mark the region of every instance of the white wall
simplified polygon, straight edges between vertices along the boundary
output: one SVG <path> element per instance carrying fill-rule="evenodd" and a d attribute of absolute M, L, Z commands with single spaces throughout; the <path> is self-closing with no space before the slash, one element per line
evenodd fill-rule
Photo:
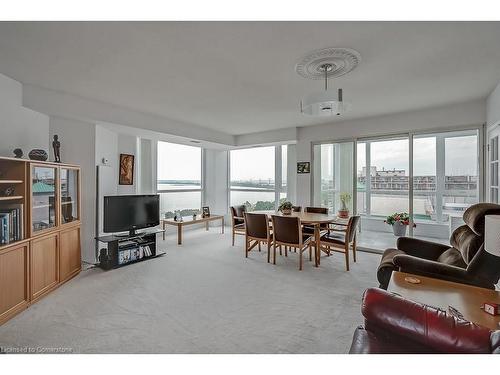
<path fill-rule="evenodd" d="M 82 225 L 81 229 L 82 249 L 82 259 L 88 262 L 94 262 L 95 196 L 95 157 L 93 152 L 95 141 L 95 124 L 88 123 L 76 120 L 68 119 L 57 117 L 50 117 L 50 138 L 57 134 L 61 143 L 61 162 L 80 165 L 81 169 L 81 217 Z M 51 147 L 50 159 L 53 160 L 53 151 Z"/>
<path fill-rule="evenodd" d="M 228 204 L 228 193 L 227 189 L 228 169 L 228 152 L 220 150 L 205 150 L 204 158 L 205 168 L 205 205 L 209 206 L 212 213 L 217 214 L 226 215 L 226 224 L 229 218 L 228 213 L 229 209 Z"/>
<path fill-rule="evenodd" d="M 494 125 L 500 123 L 500 82 L 493 91 L 488 97 L 486 101 L 486 121 L 488 128 Z"/>
<path fill-rule="evenodd" d="M 23 96 L 24 105 L 47 114 L 93 122 L 117 124 L 154 131 L 197 140 L 203 140 L 225 145 L 234 145 L 234 136 L 196 125 L 148 113 L 137 111 L 84 97 L 30 85 L 24 85 Z"/>
<path fill-rule="evenodd" d="M 333 140 L 339 140 L 415 131 L 431 131 L 437 129 L 452 128 L 483 124 L 486 120 L 486 100 L 477 100 L 470 102 L 457 104 L 441 107 L 388 115 L 341 122 L 330 124 L 298 128 L 297 161 L 311 161 L 313 142 Z M 306 206 L 310 204 L 311 192 L 311 174 L 299 174 L 296 181 L 297 201 L 298 205 Z"/>
<path fill-rule="evenodd" d="M 0 127 L 1 131 L 0 142 L 0 156 L 14 156 L 12 152 L 15 148 L 21 148 L 24 153 L 24 158 L 28 158 L 29 151 L 36 148 L 49 151 L 49 117 L 22 106 L 22 85 L 18 82 L 0 74 Z"/>
<path fill-rule="evenodd" d="M 140 147 L 138 151 L 139 156 L 139 160 L 137 162 L 138 167 L 137 170 L 138 173 L 137 178 L 138 181 L 137 192 L 141 194 L 153 194 L 156 190 L 156 186 L 155 179 L 156 175 L 153 172 L 153 167 L 157 163 L 153 160 L 156 156 L 156 147 L 153 147 L 153 141 L 149 139 L 140 139 L 139 141 Z"/>

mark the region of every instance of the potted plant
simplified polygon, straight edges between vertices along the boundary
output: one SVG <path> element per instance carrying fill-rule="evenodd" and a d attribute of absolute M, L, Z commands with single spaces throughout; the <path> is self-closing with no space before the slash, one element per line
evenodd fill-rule
<path fill-rule="evenodd" d="M 387 217 L 384 222 L 392 226 L 394 235 L 399 237 L 400 236 L 405 236 L 406 234 L 407 226 L 410 225 L 410 221 L 409 214 L 405 212 L 395 213 Z M 413 224 L 413 227 L 416 227 L 416 224 Z"/>
<path fill-rule="evenodd" d="M 340 200 L 342 205 L 340 209 L 338 211 L 338 217 L 343 218 L 347 218 L 349 217 L 349 213 L 348 204 L 350 203 L 351 199 L 351 194 L 347 192 L 344 192 L 340 193 Z"/>
<path fill-rule="evenodd" d="M 290 215 L 292 211 L 293 204 L 292 203 L 288 201 L 285 201 L 281 203 L 278 209 L 284 215 Z"/>

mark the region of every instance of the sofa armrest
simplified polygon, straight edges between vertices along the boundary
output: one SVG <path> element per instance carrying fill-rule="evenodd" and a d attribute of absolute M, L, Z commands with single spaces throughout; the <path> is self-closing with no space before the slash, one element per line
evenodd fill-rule
<path fill-rule="evenodd" d="M 403 251 L 408 254 L 416 257 L 423 258 L 431 260 L 436 260 L 442 253 L 450 248 L 451 246 L 423 240 L 407 237 L 400 237 L 397 241 L 397 249 Z"/>
<path fill-rule="evenodd" d="M 433 261 L 427 260 L 406 255 L 396 255 L 393 260 L 394 264 L 400 271 L 417 275 L 425 276 L 454 282 L 492 289 L 494 287 L 491 283 L 476 276 L 474 277 L 467 273 L 466 269 Z"/>
<path fill-rule="evenodd" d="M 370 331 L 384 332 L 387 336 L 393 336 L 394 340 L 410 341 L 419 343 L 442 353 L 491 353 L 492 349 L 491 334 L 490 330 L 470 322 L 458 320 L 444 311 L 405 299 L 399 296 L 380 289 L 372 288 L 365 291 L 362 307 L 362 313 L 365 318 L 365 328 Z"/>

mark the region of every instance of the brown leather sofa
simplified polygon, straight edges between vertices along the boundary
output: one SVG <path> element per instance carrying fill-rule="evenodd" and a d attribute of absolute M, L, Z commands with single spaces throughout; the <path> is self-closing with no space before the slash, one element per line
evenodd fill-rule
<path fill-rule="evenodd" d="M 479 203 L 468 208 L 463 215 L 464 224 L 454 231 L 450 239 L 451 246 L 407 237 L 402 237 L 397 240 L 397 248 L 392 248 L 385 250 L 377 271 L 377 277 L 381 288 L 387 289 L 391 275 L 394 270 L 436 278 L 493 289 L 500 277 L 500 259 L 486 252 L 483 247 L 484 241 L 484 231 L 485 215 L 491 214 L 500 215 L 500 205 L 489 203 Z"/>
<path fill-rule="evenodd" d="M 458 319 L 441 310 L 405 299 L 399 296 L 380 289 L 373 288 L 365 291 L 363 298 L 362 311 L 365 321 L 364 326 L 359 326 L 355 331 L 349 353 L 354 354 L 422 354 L 426 353 L 459 354 L 473 354 L 500 353 L 500 331 L 493 331 L 470 322 Z"/>

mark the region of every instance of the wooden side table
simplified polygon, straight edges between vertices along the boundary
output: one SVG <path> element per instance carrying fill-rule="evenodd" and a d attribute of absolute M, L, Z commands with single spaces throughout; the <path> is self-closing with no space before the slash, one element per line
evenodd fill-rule
<path fill-rule="evenodd" d="M 500 316 L 492 316 L 483 311 L 481 307 L 484 302 L 489 302 L 500 303 L 500 292 L 495 290 L 486 289 L 469 285 L 399 272 L 393 272 L 387 290 L 398 294 L 405 298 L 418 302 L 440 308 L 448 312 L 448 306 L 451 306 L 459 311 L 466 319 L 475 323 L 493 330 L 499 330 Z M 421 280 L 420 284 L 413 284 L 406 281 L 405 277 L 412 277 Z"/>
<path fill-rule="evenodd" d="M 221 233 L 224 234 L 224 215 L 212 215 L 205 217 L 197 216 L 195 220 L 191 217 L 183 217 L 183 221 L 175 221 L 172 219 L 163 219 L 161 220 L 164 231 L 167 225 L 177 226 L 177 234 L 178 244 L 181 245 L 182 243 L 182 231 L 184 226 L 189 225 L 196 224 L 205 223 L 205 227 L 207 232 L 209 229 L 209 222 L 221 220 Z M 163 240 L 165 240 L 165 230 L 163 233 Z"/>

